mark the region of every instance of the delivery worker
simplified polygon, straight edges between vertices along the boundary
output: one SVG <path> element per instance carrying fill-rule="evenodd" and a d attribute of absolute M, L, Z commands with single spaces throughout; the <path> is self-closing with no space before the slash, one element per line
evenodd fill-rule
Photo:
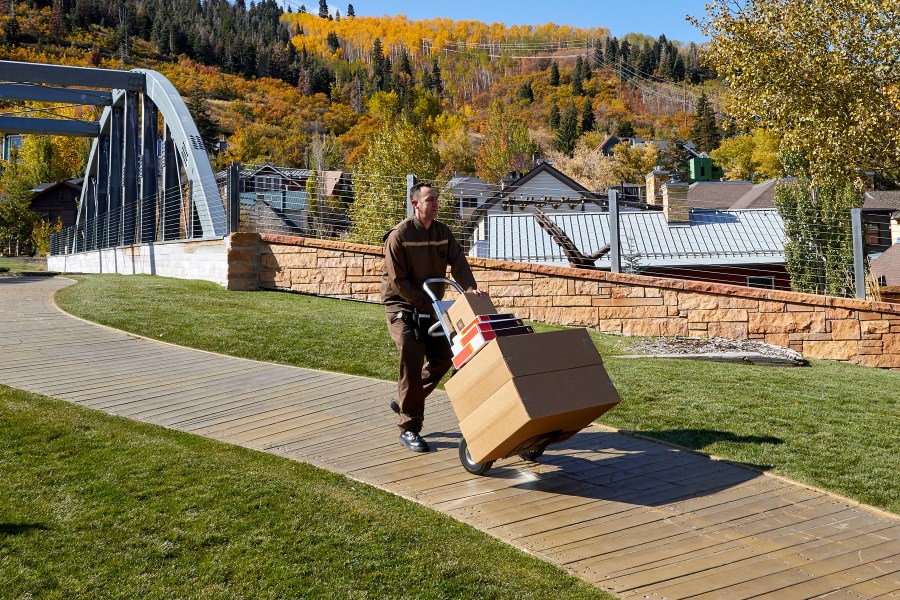
<path fill-rule="evenodd" d="M 411 198 L 414 214 L 397 225 L 385 237 L 382 297 L 386 309 L 389 332 L 400 354 L 397 398 L 389 404 L 399 416 L 400 443 L 413 452 L 429 452 L 429 446 L 420 434 L 423 422 L 425 397 L 432 392 L 452 364 L 452 352 L 446 336 L 432 337 L 427 334 L 427 329 L 436 319 L 431 301 L 421 286 L 427 278 L 446 277 L 448 265 L 453 277 L 462 288 L 483 295 L 487 293 L 476 289 L 477 285 L 462 249 L 447 225 L 436 220 L 438 212 L 438 192 L 430 185 L 423 182 L 412 187 Z M 434 285 L 432 289 L 439 298 L 443 296 L 443 286 Z"/>

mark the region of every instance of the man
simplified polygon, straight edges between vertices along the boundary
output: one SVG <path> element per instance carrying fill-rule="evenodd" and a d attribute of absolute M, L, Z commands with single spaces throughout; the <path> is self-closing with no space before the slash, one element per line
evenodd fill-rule
<path fill-rule="evenodd" d="M 412 188 L 411 197 L 414 215 L 400 223 L 385 236 L 385 267 L 382 282 L 382 297 L 386 309 L 389 332 L 400 353 L 397 399 L 389 404 L 399 416 L 400 443 L 413 452 L 429 452 L 429 445 L 420 435 L 424 416 L 424 401 L 452 365 L 452 351 L 445 336 L 435 337 L 428 336 L 426 330 L 436 316 L 430 299 L 421 286 L 427 278 L 446 277 L 448 265 L 453 277 L 464 289 L 486 295 L 477 285 L 462 249 L 447 226 L 436 220 L 438 212 L 438 193 L 428 183 L 419 183 Z M 439 298 L 443 296 L 443 286 L 431 288 Z M 416 314 L 428 317 L 420 326 Z"/>

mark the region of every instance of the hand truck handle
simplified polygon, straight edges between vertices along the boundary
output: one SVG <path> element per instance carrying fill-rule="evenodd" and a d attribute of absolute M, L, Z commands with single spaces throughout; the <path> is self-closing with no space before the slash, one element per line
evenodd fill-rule
<path fill-rule="evenodd" d="M 432 301 L 438 320 L 428 330 L 428 334 L 433 337 L 439 337 L 445 335 L 450 342 L 452 327 L 445 320 L 445 316 L 444 312 L 441 308 L 441 302 L 430 288 L 430 285 L 435 283 L 448 284 L 454 288 L 458 293 L 463 294 L 464 290 L 455 282 L 447 278 L 428 278 L 423 283 L 423 289 Z"/>

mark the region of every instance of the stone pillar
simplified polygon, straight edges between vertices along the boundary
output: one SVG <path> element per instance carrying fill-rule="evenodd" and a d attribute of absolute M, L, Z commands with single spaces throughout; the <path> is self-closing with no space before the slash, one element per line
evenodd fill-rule
<path fill-rule="evenodd" d="M 257 233 L 237 232 L 231 234 L 227 240 L 228 269 L 227 274 L 227 289 L 241 291 L 253 291 L 259 288 L 259 272 L 260 264 L 259 253 L 260 237 Z"/>
<path fill-rule="evenodd" d="M 670 177 L 670 172 L 658 170 L 654 170 L 646 175 L 646 182 L 647 204 L 657 206 L 662 205 L 662 186 L 668 182 Z"/>
<path fill-rule="evenodd" d="M 662 186 L 663 210 L 666 219 L 669 224 L 689 224 L 688 184 L 683 182 L 677 183 L 668 182 Z"/>

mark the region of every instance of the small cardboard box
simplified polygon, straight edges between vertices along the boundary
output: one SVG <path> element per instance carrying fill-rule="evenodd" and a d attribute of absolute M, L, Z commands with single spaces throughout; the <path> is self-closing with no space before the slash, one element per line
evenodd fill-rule
<path fill-rule="evenodd" d="M 467 292 L 460 294 L 456 301 L 447 309 L 447 314 L 451 325 L 456 332 L 461 332 L 479 315 L 497 314 L 497 310 L 488 296 L 479 296 L 472 292 Z"/>
<path fill-rule="evenodd" d="M 602 364 L 602 360 L 585 330 L 576 329 L 496 338 L 479 351 L 463 368 L 445 384 L 473 461 L 482 462 L 505 457 L 551 441 L 561 441 L 581 430 L 619 402 L 619 397 Z"/>

